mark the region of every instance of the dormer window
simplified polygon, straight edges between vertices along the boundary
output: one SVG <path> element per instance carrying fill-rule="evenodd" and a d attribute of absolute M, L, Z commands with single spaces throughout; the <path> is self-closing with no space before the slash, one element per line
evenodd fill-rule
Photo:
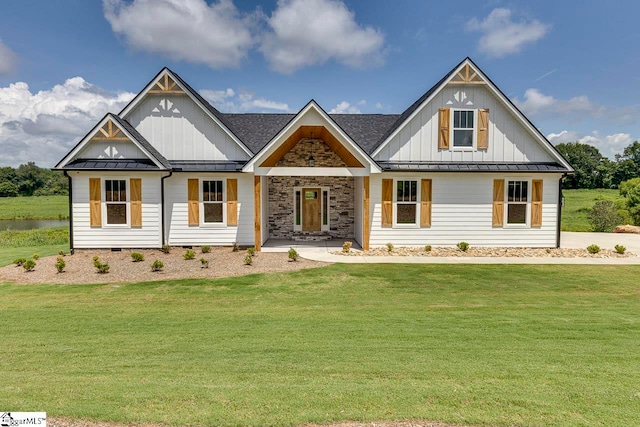
<path fill-rule="evenodd" d="M 473 147 L 474 129 L 474 110 L 453 110 L 453 147 L 469 148 Z"/>

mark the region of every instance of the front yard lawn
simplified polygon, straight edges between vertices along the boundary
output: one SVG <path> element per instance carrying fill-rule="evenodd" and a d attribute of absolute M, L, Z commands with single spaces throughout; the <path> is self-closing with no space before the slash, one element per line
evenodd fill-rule
<path fill-rule="evenodd" d="M 631 266 L 401 265 L 338 265 L 296 272 L 241 276 L 227 279 L 97 285 L 32 285 L 0 284 L 0 330 L 2 334 L 0 406 L 13 410 L 46 411 L 49 415 L 123 422 L 154 422 L 175 425 L 284 425 L 341 420 L 427 419 L 456 424 L 510 426 L 637 425 L 640 406 L 640 267 Z"/>

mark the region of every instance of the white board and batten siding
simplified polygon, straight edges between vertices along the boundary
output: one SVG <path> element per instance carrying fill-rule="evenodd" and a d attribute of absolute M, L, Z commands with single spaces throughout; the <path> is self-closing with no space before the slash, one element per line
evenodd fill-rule
<path fill-rule="evenodd" d="M 222 246 L 229 246 L 236 242 L 241 245 L 254 245 L 254 229 L 253 176 L 248 174 L 185 173 L 175 173 L 165 180 L 165 225 L 168 238 L 168 244 L 172 246 L 199 246 L 203 245 Z M 226 178 L 237 179 L 238 201 L 238 226 L 198 225 L 189 225 L 188 214 L 188 179 L 228 179 Z M 198 192 L 202 192 L 201 186 Z"/>
<path fill-rule="evenodd" d="M 558 209 L 559 174 L 497 174 L 487 173 L 391 174 L 385 173 L 371 177 L 370 200 L 371 229 L 370 242 L 371 247 L 379 247 L 391 243 L 397 246 L 423 246 L 427 244 L 446 246 L 452 246 L 462 241 L 468 242 L 471 246 L 516 247 L 555 247 Z M 432 227 L 393 227 L 385 228 L 381 227 L 382 213 L 382 178 L 386 179 L 399 178 L 432 179 Z M 493 179 L 528 179 L 543 179 L 543 210 L 541 227 L 530 227 L 514 226 L 492 227 L 493 199 Z"/>
<path fill-rule="evenodd" d="M 554 162 L 558 161 L 551 154 L 502 103 L 483 85 L 447 85 L 407 123 L 399 131 L 381 150 L 373 159 L 380 161 L 487 162 Z M 472 110 L 489 109 L 488 150 L 438 149 L 438 112 L 441 107 Z"/>
<path fill-rule="evenodd" d="M 152 94 L 147 96 L 130 112 L 125 117 L 165 158 L 173 160 L 212 160 L 216 161 L 233 160 L 247 160 L 249 156 L 224 129 L 217 124 L 207 113 L 186 95 L 177 95 L 169 96 Z"/>
<path fill-rule="evenodd" d="M 85 146 L 74 158 L 87 159 L 146 159 L 148 156 L 131 141 L 116 141 L 90 140 L 90 143 Z"/>
<path fill-rule="evenodd" d="M 102 172 L 98 173 L 84 172 L 69 172 L 72 179 L 73 239 L 74 248 L 78 249 L 89 248 L 157 248 L 162 246 L 161 223 L 161 174 L 152 172 L 139 173 L 125 172 Z M 102 226 L 93 228 L 90 224 L 90 207 L 89 202 L 90 178 L 115 179 L 123 179 L 140 178 L 142 186 L 142 227 L 116 226 L 105 225 L 107 219 L 102 215 Z M 104 204 L 104 187 L 101 187 L 101 199 Z M 128 218 L 130 222 L 130 209 L 128 209 Z"/>

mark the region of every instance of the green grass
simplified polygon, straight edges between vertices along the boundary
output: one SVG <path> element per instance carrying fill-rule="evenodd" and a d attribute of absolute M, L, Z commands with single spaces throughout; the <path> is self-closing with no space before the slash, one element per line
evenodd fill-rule
<path fill-rule="evenodd" d="M 68 196 L 56 195 L 55 196 L 23 197 L 0 197 L 0 219 L 67 219 L 69 206 L 68 201 Z"/>
<path fill-rule="evenodd" d="M 17 258 L 25 257 L 30 258 L 34 253 L 38 253 L 42 256 L 55 255 L 59 250 L 63 250 L 68 253 L 69 251 L 69 227 L 57 227 L 53 228 L 49 228 L 30 230 L 0 230 L 0 267 L 10 264 Z"/>
<path fill-rule="evenodd" d="M 6 408 L 30 408 L 61 416 L 123 422 L 158 422 L 173 425 L 284 425 L 341 420 L 427 419 L 467 425 L 517 426 L 637 426 L 640 409 L 640 267 L 630 266 L 335 265 L 324 268 L 286 273 L 251 275 L 225 279 L 73 286 L 0 284 L 2 348 L 0 402 Z"/>
<path fill-rule="evenodd" d="M 598 200 L 609 200 L 622 203 L 624 199 L 619 193 L 618 189 L 584 189 L 574 190 L 564 189 L 563 194 L 565 199 L 562 214 L 562 231 L 588 232 L 593 231 L 587 216 L 594 204 Z M 627 217 L 625 217 L 625 222 L 632 221 Z"/>

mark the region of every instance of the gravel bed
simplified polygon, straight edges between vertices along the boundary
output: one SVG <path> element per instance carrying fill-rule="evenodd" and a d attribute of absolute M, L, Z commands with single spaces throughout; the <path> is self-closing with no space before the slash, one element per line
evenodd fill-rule
<path fill-rule="evenodd" d="M 330 253 L 337 255 L 350 256 L 396 256 L 447 257 L 526 257 L 549 258 L 576 258 L 580 257 L 591 258 L 622 258 L 635 257 L 635 254 L 628 252 L 624 254 L 620 254 L 615 251 L 603 249 L 598 254 L 591 254 L 585 249 L 573 249 L 567 248 L 563 249 L 549 248 L 515 248 L 493 247 L 471 247 L 465 252 L 455 247 L 432 247 L 431 251 L 426 251 L 424 247 L 394 247 L 391 252 L 385 247 L 380 248 L 374 248 L 366 251 L 352 250 L 348 253 L 340 251 L 335 251 Z"/>
<path fill-rule="evenodd" d="M 18 283 L 79 284 L 150 281 L 190 278 L 214 278 L 268 272 L 287 271 L 324 266 L 328 264 L 299 258 L 296 262 L 289 261 L 287 253 L 258 253 L 254 256 L 252 265 L 244 265 L 246 251 L 233 252 L 230 247 L 220 247 L 212 248 L 210 253 L 203 254 L 199 247 L 193 247 L 197 257 L 193 260 L 184 260 L 183 255 L 187 249 L 173 248 L 168 255 L 158 250 L 123 250 L 119 253 L 108 250 L 83 250 L 64 257 L 66 265 L 64 273 L 57 273 L 55 265 L 58 256 L 43 257 L 38 260 L 34 271 L 27 272 L 21 267 L 11 265 L 0 268 L 0 279 Z M 109 264 L 110 268 L 107 274 L 98 274 L 93 264 L 93 256 L 98 256 L 100 262 Z M 159 272 L 151 272 L 151 264 L 155 259 L 164 262 L 164 270 Z M 138 252 L 144 254 L 144 261 L 132 263 L 131 252 Z M 200 257 L 208 260 L 209 268 L 201 268 Z"/>

